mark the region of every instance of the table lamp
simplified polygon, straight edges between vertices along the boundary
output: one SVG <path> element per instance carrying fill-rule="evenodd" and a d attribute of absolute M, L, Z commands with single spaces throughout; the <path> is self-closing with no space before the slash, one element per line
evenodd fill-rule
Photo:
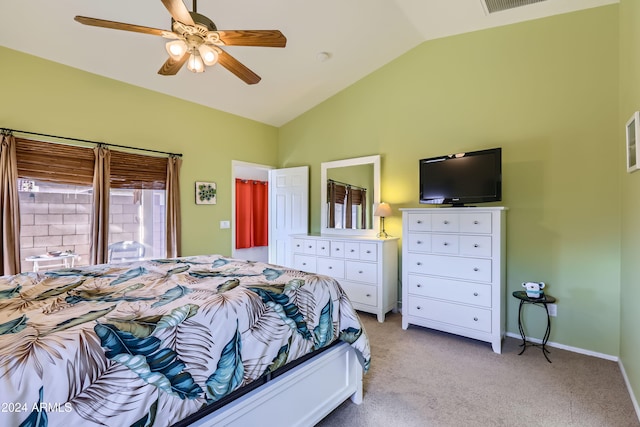
<path fill-rule="evenodd" d="M 381 231 L 375 236 L 381 238 L 386 238 L 390 236 L 385 232 L 384 221 L 385 217 L 390 216 L 392 212 L 389 204 L 385 202 L 379 203 L 374 212 L 374 216 L 379 216 L 381 220 Z"/>

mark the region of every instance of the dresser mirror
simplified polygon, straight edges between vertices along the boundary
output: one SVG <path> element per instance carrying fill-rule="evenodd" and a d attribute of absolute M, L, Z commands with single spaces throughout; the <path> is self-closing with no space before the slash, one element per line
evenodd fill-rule
<path fill-rule="evenodd" d="M 375 236 L 379 230 L 379 222 L 373 215 L 375 208 L 380 203 L 380 155 L 369 156 L 321 163 L 321 234 Z"/>

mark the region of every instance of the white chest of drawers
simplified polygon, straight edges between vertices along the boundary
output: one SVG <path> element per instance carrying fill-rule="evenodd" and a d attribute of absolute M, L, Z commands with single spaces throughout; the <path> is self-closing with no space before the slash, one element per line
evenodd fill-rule
<path fill-rule="evenodd" d="M 381 239 L 362 237 L 342 237 L 319 235 L 294 235 L 293 240 L 293 267 L 300 270 L 331 276 L 339 282 L 349 297 L 355 309 L 375 314 L 380 322 L 384 321 L 386 313 L 391 310 L 396 311 L 398 298 L 397 283 L 398 271 L 397 267 L 398 247 L 398 238 Z"/>
<path fill-rule="evenodd" d="M 402 316 L 402 326 L 405 330 L 411 324 L 432 328 L 480 340 L 490 342 L 494 352 L 501 353 L 501 344 L 505 331 L 505 236 L 505 223 L 506 209 L 501 207 L 481 208 L 438 208 L 400 209 L 403 213 Z"/>

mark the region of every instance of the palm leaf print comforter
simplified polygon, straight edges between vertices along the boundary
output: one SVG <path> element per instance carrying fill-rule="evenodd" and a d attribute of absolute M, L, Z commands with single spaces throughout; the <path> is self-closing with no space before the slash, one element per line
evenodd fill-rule
<path fill-rule="evenodd" d="M 357 350 L 366 372 L 370 359 L 369 341 L 351 304 L 336 280 L 264 263 L 249 262 L 212 255 L 92 266 L 0 277 L 0 426 L 164 426 L 176 422 L 285 364 L 338 339 L 348 342 Z"/>

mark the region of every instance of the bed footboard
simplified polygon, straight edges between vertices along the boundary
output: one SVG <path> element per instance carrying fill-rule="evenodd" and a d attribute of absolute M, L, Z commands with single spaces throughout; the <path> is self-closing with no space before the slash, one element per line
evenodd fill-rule
<path fill-rule="evenodd" d="M 266 425 L 313 426 L 348 398 L 357 404 L 361 404 L 363 397 L 362 380 L 363 372 L 362 367 L 353 348 L 345 343 L 341 344 L 294 368 L 257 389 L 243 396 L 204 418 L 193 423 L 192 427 Z"/>

